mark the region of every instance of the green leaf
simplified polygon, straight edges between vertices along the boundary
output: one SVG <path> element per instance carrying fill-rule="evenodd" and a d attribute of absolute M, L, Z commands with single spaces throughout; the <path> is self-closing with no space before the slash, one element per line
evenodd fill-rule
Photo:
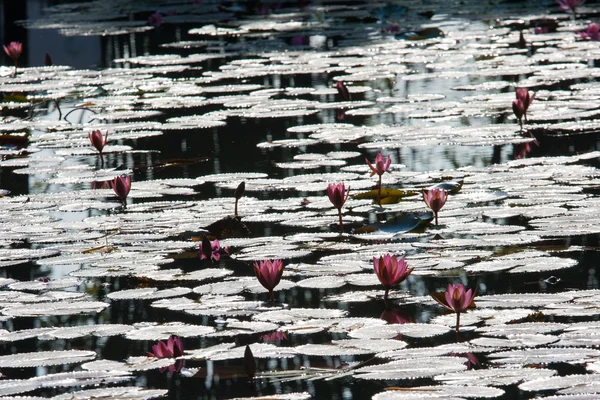
<path fill-rule="evenodd" d="M 4 98 L 4 102 L 12 102 L 25 103 L 29 102 L 25 95 L 21 94 L 11 94 L 9 95 L 5 95 Z"/>

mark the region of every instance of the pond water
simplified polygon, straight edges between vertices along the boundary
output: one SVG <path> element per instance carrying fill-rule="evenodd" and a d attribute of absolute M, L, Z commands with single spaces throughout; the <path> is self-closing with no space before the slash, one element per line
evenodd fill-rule
<path fill-rule="evenodd" d="M 579 34 L 599 18 L 597 1 L 564 11 L 555 2 L 475 2 L 267 1 L 263 2 L 199 1 L 103 2 L 32 1 L 23 6 L 6 6 L 3 43 L 23 41 L 17 74 L 9 57 L 0 68 L 2 119 L 0 125 L 0 322 L 0 397 L 5 398 L 150 398 L 197 399 L 266 398 L 289 399 L 551 398 L 594 399 L 600 391 L 600 292 L 597 272 L 599 185 L 598 116 L 600 43 Z M 373 268 L 373 257 L 404 256 L 413 273 L 385 297 Z M 475 306 L 460 314 L 460 331 L 455 331 L 456 318 L 430 297 L 453 283 L 476 290 Z M 272 301 L 255 276 L 253 263 L 282 258 L 285 269 Z M 438 184 L 450 191 L 436 226 L 421 192 Z M 343 182 L 351 194 L 341 209 L 344 233 L 339 233 L 338 213 L 327 197 L 328 184 Z M 391 158 L 391 167 L 382 175 L 383 205 L 376 203 L 377 182 L 364 158 L 373 162 L 379 153 Z M 536 94 L 521 128 L 512 108 L 516 87 Z M 199 245 L 205 235 L 229 249 L 216 261 L 200 259 Z M 156 357 L 158 341 L 181 337 L 183 357 Z M 124 207 L 108 182 L 121 175 L 131 176 L 131 189 Z M 102 159 L 87 137 L 95 129 L 107 134 Z M 257 377 L 248 380 L 245 346 L 252 348 Z M 243 181 L 246 187 L 234 219 L 234 192 Z M 48 52 L 53 64 L 43 66 Z"/>

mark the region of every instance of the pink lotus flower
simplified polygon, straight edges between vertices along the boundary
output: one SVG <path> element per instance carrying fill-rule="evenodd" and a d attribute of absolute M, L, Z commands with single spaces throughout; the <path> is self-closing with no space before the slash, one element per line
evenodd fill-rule
<path fill-rule="evenodd" d="M 592 41 L 600 41 L 600 27 L 595 23 L 590 23 L 587 28 L 586 31 L 580 32 L 581 37 L 584 39 L 588 39 Z"/>
<path fill-rule="evenodd" d="M 286 332 L 278 331 L 274 331 L 274 332 L 267 334 L 265 334 L 261 336 L 261 340 L 266 343 L 274 343 L 278 341 L 288 340 L 288 336 Z"/>
<path fill-rule="evenodd" d="M 13 60 L 14 64 L 14 74 L 15 76 L 17 72 L 18 60 L 22 52 L 22 43 L 20 42 L 10 42 L 8 46 L 7 45 L 3 45 L 4 50 L 8 57 L 9 57 Z"/>
<path fill-rule="evenodd" d="M 152 352 L 147 352 L 147 356 L 151 357 L 160 358 L 178 358 L 183 356 L 183 345 L 181 339 L 177 336 L 172 335 L 167 341 L 160 341 L 152 346 Z M 169 372 L 173 373 L 180 371 L 183 366 L 184 360 L 177 360 L 174 365 L 168 366 Z M 163 371 L 167 368 L 161 368 L 161 371 Z"/>
<path fill-rule="evenodd" d="M 340 230 L 343 234 L 343 228 L 341 208 L 342 208 L 348 198 L 349 194 L 350 188 L 346 189 L 344 183 L 340 183 L 336 184 L 329 184 L 327 190 L 329 199 L 333 205 L 338 211 Z"/>
<path fill-rule="evenodd" d="M 412 268 L 408 269 L 406 261 L 403 257 L 399 259 L 395 256 L 388 254 L 379 258 L 375 257 L 373 259 L 374 269 L 377 276 L 382 285 L 384 286 L 385 290 L 384 300 L 387 301 L 389 291 L 392 287 L 396 286 L 406 279 L 414 269 Z"/>
<path fill-rule="evenodd" d="M 221 256 L 221 252 L 228 254 L 228 248 L 221 248 L 218 239 L 211 241 L 205 236 L 204 236 L 199 246 L 199 252 L 201 260 L 208 259 L 212 259 L 213 262 L 218 262 Z"/>
<path fill-rule="evenodd" d="M 339 95 L 341 99 L 345 101 L 349 101 L 351 100 L 351 96 L 348 89 L 345 84 L 341 81 L 336 82 L 336 87 Z"/>
<path fill-rule="evenodd" d="M 423 198 L 427 206 L 434 212 L 435 220 L 435 224 L 438 225 L 438 214 L 439 210 L 443 207 L 448 197 L 448 192 L 442 189 L 436 188 L 427 190 L 423 190 Z"/>
<path fill-rule="evenodd" d="M 121 199 L 122 203 L 126 206 L 127 202 L 127 197 L 130 191 L 131 187 L 131 177 L 126 175 L 122 175 L 114 178 L 112 185 L 113 189 L 117 196 Z"/>
<path fill-rule="evenodd" d="M 19 58 L 22 52 L 22 43 L 20 42 L 10 42 L 8 46 L 7 45 L 3 45 L 4 50 L 7 55 L 12 59 L 15 61 Z"/>
<path fill-rule="evenodd" d="M 523 128 L 523 124 L 522 119 L 525 113 L 525 108 L 523 102 L 519 99 L 513 101 L 512 106 L 513 112 L 517 118 L 519 122 L 521 130 Z"/>
<path fill-rule="evenodd" d="M 574 15 L 576 12 L 576 8 L 579 7 L 584 4 L 586 0 L 556 0 L 561 9 L 567 11 L 571 10 Z"/>
<path fill-rule="evenodd" d="M 391 163 L 391 157 L 388 155 L 386 159 L 380 152 L 376 157 L 375 162 L 375 167 L 366 157 L 365 160 L 369 166 L 371 170 L 370 177 L 376 174 L 380 176 L 386 172 L 390 172 L 389 170 Z"/>
<path fill-rule="evenodd" d="M 522 103 L 518 106 L 522 109 L 522 115 L 527 123 L 527 111 L 533 101 L 535 97 L 535 92 L 531 96 L 529 90 L 525 88 L 516 88 L 516 99 Z M 513 112 L 515 106 L 513 101 Z"/>
<path fill-rule="evenodd" d="M 151 15 L 150 16 L 147 21 L 147 24 L 155 27 L 159 27 L 163 22 L 163 18 L 161 14 L 157 12 L 156 12 Z"/>
<path fill-rule="evenodd" d="M 460 313 L 469 308 L 474 308 L 475 306 L 474 299 L 477 294 L 470 289 L 466 290 L 463 284 L 453 285 L 455 284 L 449 284 L 446 292 L 435 292 L 432 296 L 438 303 L 447 309 L 457 314 L 456 330 L 459 331 L 460 321 Z"/>
<path fill-rule="evenodd" d="M 272 302 L 274 299 L 274 295 L 273 290 L 280 282 L 284 269 L 283 261 L 280 259 L 275 260 L 263 260 L 254 263 L 254 270 L 257 278 L 263 287 L 269 291 L 269 297 Z"/>
<path fill-rule="evenodd" d="M 89 133 L 89 139 L 92 146 L 96 148 L 96 149 L 99 153 L 101 158 L 101 165 L 105 164 L 104 163 L 103 158 L 103 149 L 107 142 L 107 140 L 108 130 L 105 134 L 103 138 L 102 134 L 100 130 L 94 130 Z"/>
<path fill-rule="evenodd" d="M 384 160 L 384 156 L 380 153 L 378 153 L 375 160 L 375 167 L 366 157 L 365 159 L 371 170 L 371 177 L 376 174 L 379 176 L 378 189 L 378 193 L 377 202 L 381 208 L 381 197 L 382 175 L 386 172 L 390 172 L 389 168 L 391 164 L 391 158 L 389 155 Z"/>

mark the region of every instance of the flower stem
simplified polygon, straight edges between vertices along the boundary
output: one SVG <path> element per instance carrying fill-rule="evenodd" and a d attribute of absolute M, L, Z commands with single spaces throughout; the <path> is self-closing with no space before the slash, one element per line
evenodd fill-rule
<path fill-rule="evenodd" d="M 379 206 L 380 208 L 381 206 L 381 193 L 382 179 L 382 175 L 379 175 L 378 191 L 378 195 L 377 199 Z"/>
<path fill-rule="evenodd" d="M 455 328 L 458 333 L 460 326 L 460 312 L 456 312 L 457 316 L 456 326 Z"/>
<path fill-rule="evenodd" d="M 269 297 L 271 302 L 274 302 L 274 294 L 273 290 L 269 290 Z"/>
<path fill-rule="evenodd" d="M 98 154 L 100 155 L 101 163 L 101 168 L 105 167 L 104 166 L 104 162 L 103 153 L 101 152 Z"/>
<path fill-rule="evenodd" d="M 234 217 L 237 217 L 238 215 L 238 200 L 236 197 L 235 204 L 234 213 Z"/>
<path fill-rule="evenodd" d="M 389 291 L 390 290 L 386 288 L 384 296 L 384 303 L 385 301 L 387 305 L 388 296 L 389 292 Z"/>
<path fill-rule="evenodd" d="M 342 233 L 344 232 L 343 227 L 342 216 L 341 207 L 338 211 L 339 221 L 340 233 Z"/>
<path fill-rule="evenodd" d="M 434 212 L 435 218 L 435 224 L 437 227 L 438 223 L 438 212 L 436 212 L 438 211 Z"/>

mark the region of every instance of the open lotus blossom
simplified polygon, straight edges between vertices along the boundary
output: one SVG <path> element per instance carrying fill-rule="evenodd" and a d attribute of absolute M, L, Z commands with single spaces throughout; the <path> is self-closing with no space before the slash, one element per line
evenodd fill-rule
<path fill-rule="evenodd" d="M 556 0 L 561 9 L 566 10 L 564 11 L 568 11 L 570 10 L 574 15 L 576 12 L 576 8 L 579 7 L 584 4 L 586 0 Z"/>
<path fill-rule="evenodd" d="M 210 259 L 214 262 L 220 261 L 221 253 L 229 254 L 228 247 L 222 248 L 221 247 L 219 242 L 217 238 L 213 241 L 211 241 L 205 236 L 204 236 L 199 246 L 199 252 L 201 261 L 205 259 Z"/>
<path fill-rule="evenodd" d="M 407 278 L 413 270 L 413 268 L 408 269 L 406 261 L 402 256 L 399 260 L 394 254 L 394 256 L 388 254 L 378 258 L 376 257 L 373 258 L 374 269 L 377 276 L 382 285 L 384 286 L 385 290 L 384 300 L 387 302 L 389 290 L 399 284 Z"/>
<path fill-rule="evenodd" d="M 160 341 L 152 346 L 152 351 L 147 353 L 148 357 L 165 358 L 178 358 L 183 356 L 183 345 L 181 339 L 177 336 L 172 335 L 168 340 L 164 341 Z M 184 360 L 182 359 L 180 360 L 176 360 L 175 364 L 168 367 L 170 373 L 172 373 L 180 371 L 184 364 Z M 163 371 L 167 368 L 161 368 L 161 371 Z"/>
<path fill-rule="evenodd" d="M 376 157 L 374 165 L 366 158 L 365 159 L 371 170 L 371 177 L 376 174 L 379 176 L 378 189 L 378 193 L 377 202 L 381 208 L 381 197 L 382 175 L 386 172 L 390 172 L 389 170 L 391 163 L 391 157 L 388 155 L 386 159 L 380 152 Z"/>
<path fill-rule="evenodd" d="M 283 261 L 280 259 L 275 260 L 263 260 L 254 263 L 254 270 L 257 278 L 263 287 L 269 291 L 269 297 L 272 302 L 274 299 L 274 294 L 273 290 L 280 282 L 284 269 Z"/>
<path fill-rule="evenodd" d="M 336 82 L 336 87 L 339 95 L 341 99 L 345 101 L 349 101 L 351 100 L 351 96 L 349 91 L 345 84 L 341 81 Z"/>
<path fill-rule="evenodd" d="M 112 185 L 113 189 L 116 194 L 122 201 L 123 205 L 127 205 L 127 197 L 130 191 L 131 187 L 131 177 L 126 175 L 122 175 L 114 178 Z"/>
<path fill-rule="evenodd" d="M 104 165 L 103 154 L 103 149 L 107 142 L 108 130 L 103 137 L 100 130 L 94 130 L 89 133 L 89 139 L 91 144 L 99 153 L 101 160 L 101 164 Z"/>
<path fill-rule="evenodd" d="M 435 224 L 438 225 L 438 213 L 445 203 L 448 197 L 448 193 L 446 190 L 438 188 L 435 188 L 427 190 L 423 190 L 423 198 L 427 206 L 434 212 L 435 220 Z"/>
<path fill-rule="evenodd" d="M 13 60 L 15 69 L 14 68 L 14 73 L 16 76 L 18 64 L 18 59 L 20 56 L 22 52 L 22 42 L 18 42 L 14 41 L 16 42 L 10 42 L 8 46 L 7 45 L 3 45 L 4 50 L 8 57 L 9 57 Z"/>
<path fill-rule="evenodd" d="M 348 198 L 349 194 L 350 188 L 346 189 L 344 183 L 339 183 L 335 184 L 329 184 L 327 190 L 329 199 L 333 205 L 338 211 L 340 231 L 343 233 L 343 226 L 341 209 L 345 203 Z"/>
<path fill-rule="evenodd" d="M 587 28 L 586 31 L 580 32 L 581 37 L 584 39 L 588 39 L 594 41 L 600 41 L 600 29 L 599 25 L 595 23 L 590 23 Z"/>
<path fill-rule="evenodd" d="M 534 99 L 536 93 L 530 94 L 527 88 L 516 88 L 516 99 L 520 101 L 521 105 L 518 107 L 522 107 L 522 115 L 527 123 L 527 111 Z M 513 104 L 513 112 L 514 110 L 514 102 Z"/>
<path fill-rule="evenodd" d="M 470 289 L 466 290 L 463 284 L 449 284 L 446 292 L 435 292 L 432 296 L 438 303 L 447 309 L 457 314 L 456 330 L 458 331 L 460 326 L 460 313 L 465 311 L 466 309 L 475 307 L 474 299 L 477 294 Z"/>

